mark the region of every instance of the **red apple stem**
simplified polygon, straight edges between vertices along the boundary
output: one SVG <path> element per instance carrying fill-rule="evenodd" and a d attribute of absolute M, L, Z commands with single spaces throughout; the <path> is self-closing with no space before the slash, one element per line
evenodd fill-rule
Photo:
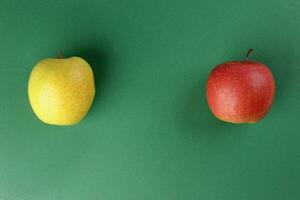
<path fill-rule="evenodd" d="M 244 64 L 248 59 L 251 54 L 252 54 L 253 50 L 254 49 L 250 48 L 247 53 L 243 61 Z"/>
<path fill-rule="evenodd" d="M 61 50 L 58 50 L 58 58 L 61 59 L 63 58 L 63 55 Z"/>

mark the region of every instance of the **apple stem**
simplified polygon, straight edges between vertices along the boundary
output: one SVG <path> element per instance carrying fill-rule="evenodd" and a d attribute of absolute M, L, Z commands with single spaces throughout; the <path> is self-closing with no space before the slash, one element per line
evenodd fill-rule
<path fill-rule="evenodd" d="M 58 58 L 61 59 L 63 58 L 62 51 L 60 49 L 58 52 Z"/>
<path fill-rule="evenodd" d="M 253 50 L 254 49 L 250 48 L 247 53 L 244 60 L 243 61 L 244 64 L 246 62 L 253 51 Z"/>

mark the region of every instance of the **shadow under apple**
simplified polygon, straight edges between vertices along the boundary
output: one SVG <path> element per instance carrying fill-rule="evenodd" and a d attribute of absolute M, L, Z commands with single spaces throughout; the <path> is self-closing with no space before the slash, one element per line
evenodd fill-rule
<path fill-rule="evenodd" d="M 86 60 L 90 65 L 93 71 L 94 75 L 96 92 L 92 107 L 91 108 L 89 112 L 89 114 L 96 112 L 101 105 L 100 104 L 104 102 L 100 100 L 103 93 L 104 88 L 107 86 L 110 69 L 108 62 L 108 55 L 109 53 L 102 48 L 97 46 L 88 46 L 90 47 L 86 47 L 74 48 L 74 51 L 70 52 L 70 55 L 74 56 L 78 56 Z"/>

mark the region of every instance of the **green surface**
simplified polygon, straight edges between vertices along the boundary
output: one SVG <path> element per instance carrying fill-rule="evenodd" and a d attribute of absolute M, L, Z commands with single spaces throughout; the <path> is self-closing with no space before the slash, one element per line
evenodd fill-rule
<path fill-rule="evenodd" d="M 184 1 L 140 0 L 32 1 L 0 0 L 0 47 L 1 65 L 0 92 L 0 200 L 178 200 L 300 200 L 300 129 L 299 116 L 300 61 L 299 57 L 300 47 L 300 2 L 296 0 L 258 0 L 246 1 L 188 0 Z M 97 96 L 90 112 L 83 122 L 76 126 L 66 127 L 49 126 L 39 121 L 32 112 L 27 97 L 27 81 L 32 68 L 39 60 L 48 57 L 55 57 L 58 49 L 62 49 L 65 56 L 78 55 L 86 59 L 92 66 L 96 75 Z M 223 61 L 242 58 L 249 47 L 256 49 L 252 57 L 270 66 L 276 79 L 276 98 L 271 111 L 263 121 L 254 125 L 234 125 L 220 122 L 211 115 L 205 99 L 205 82 L 212 67 Z"/>

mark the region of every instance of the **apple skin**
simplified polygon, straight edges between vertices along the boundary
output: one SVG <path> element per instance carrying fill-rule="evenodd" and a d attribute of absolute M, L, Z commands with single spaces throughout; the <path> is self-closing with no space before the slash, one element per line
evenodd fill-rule
<path fill-rule="evenodd" d="M 254 123 L 260 121 L 268 113 L 273 101 L 275 93 L 275 82 L 272 73 L 268 67 L 261 63 L 253 61 L 230 61 L 216 66 L 211 72 L 207 81 L 206 89 L 206 93 L 208 104 L 213 114 L 219 119 L 226 122 L 235 123 Z"/>

